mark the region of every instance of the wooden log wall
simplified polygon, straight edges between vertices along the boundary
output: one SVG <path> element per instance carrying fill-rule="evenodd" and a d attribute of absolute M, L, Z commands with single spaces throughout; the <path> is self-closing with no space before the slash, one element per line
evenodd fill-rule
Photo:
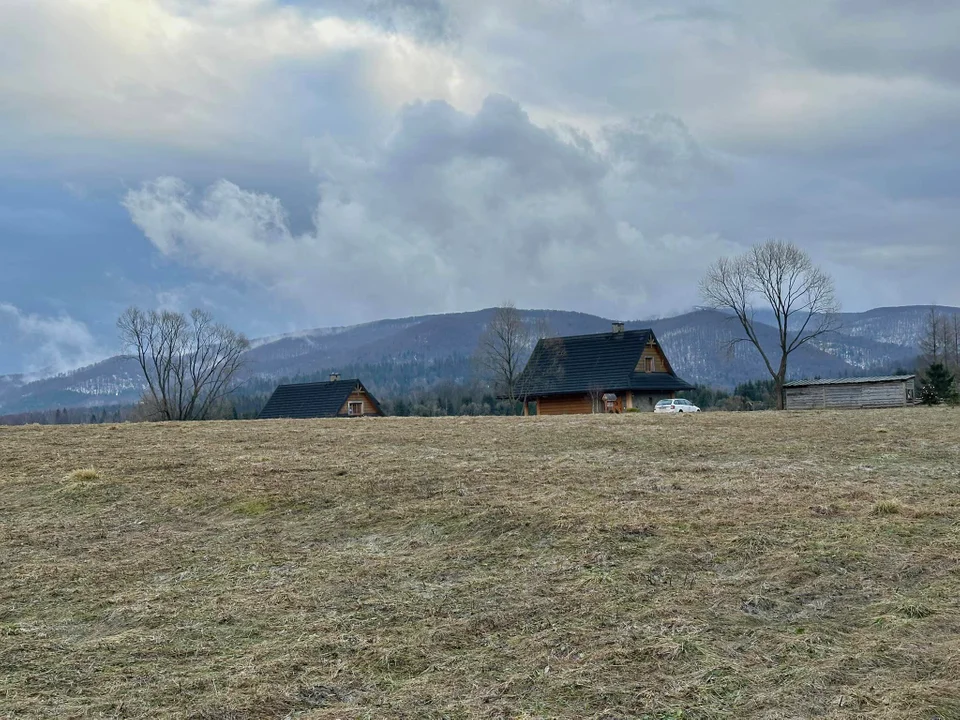
<path fill-rule="evenodd" d="M 570 395 L 540 398 L 538 400 L 538 413 L 542 415 L 587 414 L 593 413 L 593 405 L 591 397 L 587 394 L 582 395 Z"/>
<path fill-rule="evenodd" d="M 790 410 L 837 408 L 875 408 L 906 406 L 906 392 L 908 384 L 902 381 L 874 383 L 856 383 L 829 385 L 816 385 L 786 388 L 786 407 Z"/>

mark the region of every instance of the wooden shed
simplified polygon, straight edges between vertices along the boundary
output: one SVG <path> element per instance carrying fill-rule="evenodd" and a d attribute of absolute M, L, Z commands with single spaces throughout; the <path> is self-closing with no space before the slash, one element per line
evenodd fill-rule
<path fill-rule="evenodd" d="M 915 376 L 911 375 L 893 376 L 792 381 L 784 385 L 785 409 L 790 410 L 822 409 L 827 408 L 877 408 L 900 407 L 914 404 L 915 398 Z"/>

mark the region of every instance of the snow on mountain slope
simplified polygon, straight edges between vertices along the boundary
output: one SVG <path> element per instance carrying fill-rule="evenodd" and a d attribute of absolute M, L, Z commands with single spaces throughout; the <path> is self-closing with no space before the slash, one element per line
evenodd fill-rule
<path fill-rule="evenodd" d="M 492 309 L 473 312 L 393 319 L 346 327 L 314 329 L 256 340 L 248 355 L 246 376 L 271 379 L 306 375 L 368 364 L 392 364 L 403 370 L 404 383 L 416 383 L 415 368 L 451 358 L 466 358 L 474 353 L 481 333 L 491 318 Z M 917 347 L 930 307 L 880 308 L 863 313 L 841 314 L 841 329 L 797 351 L 790 364 L 790 377 L 843 376 L 892 371 L 896 366 L 911 367 L 918 352 Z M 744 343 L 730 346 L 740 329 L 735 320 L 719 312 L 702 310 L 671 318 L 626 323 L 629 328 L 653 327 L 678 374 L 691 382 L 730 388 L 738 383 L 768 376 L 765 366 L 753 347 Z M 0 414 L 58 407 L 87 406 L 135 402 L 144 388 L 135 361 L 116 357 L 70 373 L 29 383 L 21 376 L 0 376 Z M 524 312 L 529 319 L 545 319 L 555 335 L 571 335 L 610 331 L 610 321 L 597 316 L 567 311 L 538 310 Z M 776 330 L 771 326 L 758 327 L 763 347 L 776 351 Z M 438 379 L 462 381 L 462 376 Z"/>

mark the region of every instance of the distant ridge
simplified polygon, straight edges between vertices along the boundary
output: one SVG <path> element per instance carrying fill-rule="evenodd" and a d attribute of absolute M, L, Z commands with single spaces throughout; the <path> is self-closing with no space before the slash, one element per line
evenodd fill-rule
<path fill-rule="evenodd" d="M 492 308 L 479 311 L 389 319 L 345 327 L 312 329 L 255 340 L 249 355 L 248 376 L 262 379 L 289 378 L 367 365 L 378 365 L 382 388 L 371 382 L 371 392 L 402 392 L 441 381 L 462 382 L 469 380 L 469 363 L 480 334 L 492 316 Z M 881 308 L 841 315 L 842 328 L 815 346 L 804 346 L 793 356 L 790 377 L 838 377 L 889 373 L 901 366 L 911 368 L 919 352 L 918 345 L 931 305 Z M 626 322 L 627 329 L 652 328 L 665 348 L 679 376 L 691 382 L 725 388 L 767 376 L 761 360 L 753 348 L 742 344 L 729 351 L 727 347 L 739 328 L 734 319 L 714 310 L 697 310 L 674 317 Z M 24 376 L 0 376 L 0 415 L 62 407 L 88 407 L 134 402 L 143 390 L 136 365 L 128 359 L 113 357 L 91 366 L 51 378 L 26 383 Z M 528 318 L 543 318 L 558 336 L 609 331 L 610 319 L 584 313 L 548 310 L 524 310 Z M 776 332 L 771 325 L 760 326 L 761 341 L 772 348 L 776 343 Z M 960 313 L 960 308 L 937 308 L 944 313 Z M 759 320 L 772 323 L 772 317 L 760 316 Z"/>

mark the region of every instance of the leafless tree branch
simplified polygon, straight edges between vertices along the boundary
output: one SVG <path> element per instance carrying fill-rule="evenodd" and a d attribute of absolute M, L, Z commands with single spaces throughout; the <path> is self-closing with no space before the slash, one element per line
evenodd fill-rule
<path fill-rule="evenodd" d="M 512 302 L 506 302 L 494 310 L 493 316 L 481 335 L 475 357 L 480 372 L 493 382 L 499 392 L 513 404 L 525 399 L 527 389 L 522 381 L 522 372 L 533 348 L 537 341 L 550 335 L 550 330 L 545 318 L 538 318 L 532 322 L 527 322 Z"/>
<path fill-rule="evenodd" d="M 741 342 L 749 342 L 756 348 L 775 383 L 778 409 L 783 409 L 783 385 L 786 380 L 789 356 L 800 347 L 837 330 L 839 326 L 839 306 L 831 277 L 815 265 L 807 254 L 791 243 L 779 240 L 772 240 L 755 246 L 738 258 L 721 258 L 707 272 L 700 285 L 701 295 L 711 308 L 733 312 L 745 334 L 730 341 L 730 347 Z M 763 347 L 758 333 L 756 315 L 757 304 L 770 308 L 776 321 L 778 358 Z"/>
<path fill-rule="evenodd" d="M 243 365 L 249 342 L 244 336 L 223 325 L 215 323 L 209 314 L 200 310 L 193 310 L 188 317 L 172 311 L 145 311 L 131 307 L 120 317 L 117 324 L 121 339 L 130 355 L 136 359 L 146 384 L 144 403 L 158 420 L 205 420 L 233 388 L 236 377 Z"/>

